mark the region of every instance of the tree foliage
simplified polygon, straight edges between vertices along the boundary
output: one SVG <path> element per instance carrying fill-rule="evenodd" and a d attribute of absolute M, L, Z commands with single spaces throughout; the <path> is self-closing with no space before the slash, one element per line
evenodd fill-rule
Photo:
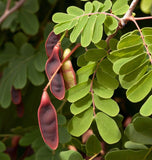
<path fill-rule="evenodd" d="M 86 159 L 125 160 L 150 160 L 152 156 L 152 136 L 151 132 L 152 120 L 151 118 L 152 112 L 151 106 L 152 102 L 151 92 L 152 88 L 152 29 L 150 24 L 152 17 L 148 14 L 152 13 L 151 6 L 152 2 L 143 0 L 135 6 L 136 8 L 131 11 L 130 15 L 127 15 L 132 1 L 124 0 L 110 1 L 112 0 L 96 0 L 92 1 L 86 0 L 76 0 L 66 3 L 67 1 L 48 0 L 44 1 L 40 0 L 22 0 L 18 1 L 0 0 L 0 106 L 0 159 L 5 160 L 16 159 L 35 160 L 81 160 Z M 74 74 L 75 70 L 77 84 L 70 88 L 66 88 L 65 96 L 63 100 L 59 100 L 48 90 L 51 105 L 55 107 L 57 113 L 59 145 L 55 151 L 45 144 L 42 138 L 38 125 L 37 112 L 43 90 L 46 91 L 51 82 L 51 78 L 47 80 L 48 73 L 45 73 L 48 53 L 46 55 L 45 44 L 46 40 L 52 29 L 55 34 L 60 34 L 61 53 L 57 57 L 61 58 L 60 67 L 54 70 L 51 76 L 59 73 L 63 64 L 65 68 L 70 64 L 70 74 Z M 69 61 L 65 64 L 62 58 L 62 51 L 68 48 L 72 49 L 71 56 L 67 55 Z M 21 98 L 18 104 L 14 104 L 13 99 L 18 97 L 18 93 Z M 148 22 L 147 24 L 139 22 L 140 20 Z M 13 8 L 14 12 L 9 13 Z M 144 17 L 145 13 L 148 17 Z"/>

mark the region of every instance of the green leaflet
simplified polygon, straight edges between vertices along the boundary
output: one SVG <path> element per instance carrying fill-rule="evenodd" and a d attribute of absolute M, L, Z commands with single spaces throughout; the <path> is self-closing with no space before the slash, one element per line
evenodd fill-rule
<path fill-rule="evenodd" d="M 118 26 L 118 21 L 114 18 L 110 16 L 106 16 L 106 18 L 104 22 L 105 27 L 109 29 L 108 30 L 112 31 L 116 29 Z"/>
<path fill-rule="evenodd" d="M 143 29 L 142 27 L 142 32 L 144 36 L 147 35 L 151 35 L 152 33 L 152 28 L 150 27 L 144 27 Z"/>
<path fill-rule="evenodd" d="M 70 15 L 79 16 L 84 14 L 84 11 L 81 9 L 75 6 L 71 6 L 67 8 L 67 13 Z"/>
<path fill-rule="evenodd" d="M 115 150 L 117 151 L 112 151 L 108 153 L 107 154 L 105 158 L 105 160 L 114 160 L 112 159 L 121 160 L 143 160 L 148 151 L 149 150 L 132 151 L 134 150 Z"/>
<path fill-rule="evenodd" d="M 113 68 L 113 64 L 106 58 L 100 63 L 99 67 L 103 70 L 102 71 L 107 73 L 113 77 L 116 77 L 115 71 L 114 73 L 112 66 Z"/>
<path fill-rule="evenodd" d="M 152 128 L 152 119 L 149 117 L 137 117 L 133 122 L 134 127 L 137 132 L 139 132 L 144 135 L 148 137 L 151 137 L 152 138 L 151 130 Z"/>
<path fill-rule="evenodd" d="M 87 2 L 86 4 L 85 2 L 85 8 L 84 6 L 85 10 L 85 14 L 90 13 L 93 11 L 93 4 L 91 2 Z"/>
<path fill-rule="evenodd" d="M 152 104 L 152 96 L 150 96 L 142 106 L 140 110 L 140 114 L 143 116 L 150 116 L 152 113 L 152 106 L 151 108 Z"/>
<path fill-rule="evenodd" d="M 152 36 L 150 35 L 146 36 L 144 36 L 145 43 L 149 46 L 150 45 L 151 45 L 152 40 Z"/>
<path fill-rule="evenodd" d="M 68 132 L 66 127 L 60 126 L 58 127 L 59 137 L 59 143 L 63 144 L 67 143 L 71 140 L 71 136 Z"/>
<path fill-rule="evenodd" d="M 21 9 L 26 11 L 30 13 L 34 13 L 38 11 L 39 9 L 39 5 L 38 0 L 29 0 L 27 1 L 23 4 L 23 5 Z"/>
<path fill-rule="evenodd" d="M 146 55 L 147 54 L 143 53 L 141 54 L 127 58 L 122 58 L 118 60 L 115 62 L 114 61 L 113 68 L 114 72 L 117 74 L 123 75 L 124 74 L 128 74 L 128 73 L 133 71 L 134 70 L 145 60 L 146 56 Z"/>
<path fill-rule="evenodd" d="M 5 153 L 0 153 L 0 159 L 3 160 L 11 160 L 9 155 Z"/>
<path fill-rule="evenodd" d="M 92 103 L 92 98 L 91 94 L 86 95 L 84 98 L 83 98 L 71 104 L 71 105 L 70 109 L 72 114 L 76 115 L 84 111 L 90 107 Z"/>
<path fill-rule="evenodd" d="M 94 10 L 92 11 L 94 12 L 98 12 L 100 8 L 102 8 L 104 6 L 103 3 L 96 1 L 91 2 L 93 3 Z"/>
<path fill-rule="evenodd" d="M 114 117 L 115 116 L 119 113 L 119 106 L 118 105 L 114 100 L 110 99 L 103 99 L 99 97 L 96 95 L 94 95 L 94 98 L 95 104 L 97 108 L 98 109 L 103 112 L 109 115 L 110 116 Z"/>
<path fill-rule="evenodd" d="M 58 34 L 64 31 L 69 30 L 75 26 L 76 24 L 77 26 L 78 20 L 76 19 L 72 21 L 63 22 L 65 23 L 60 23 L 55 26 L 54 31 L 57 35 Z"/>
<path fill-rule="evenodd" d="M 126 48 L 116 50 L 111 52 L 111 53 L 108 57 L 109 60 L 113 63 L 121 58 L 125 58 L 133 56 L 139 54 L 143 53 L 144 49 L 143 51 L 143 47 L 142 44 L 140 44 L 138 45 Z"/>
<path fill-rule="evenodd" d="M 88 20 L 88 16 L 84 16 L 80 18 L 79 19 L 78 23 L 73 30 L 70 35 L 70 40 L 73 44 L 75 42 L 83 29 L 86 24 Z"/>
<path fill-rule="evenodd" d="M 90 85 L 91 81 L 89 79 L 89 81 L 81 83 L 69 89 L 66 93 L 66 97 L 69 102 L 74 102 L 84 97 L 89 93 L 90 89 Z"/>
<path fill-rule="evenodd" d="M 91 63 L 90 63 L 82 67 L 78 70 L 77 70 L 76 74 L 77 72 L 77 83 L 81 83 L 87 81 L 88 81 L 89 76 L 92 74 L 93 74 L 94 70 L 95 70 L 96 64 L 95 62 Z"/>
<path fill-rule="evenodd" d="M 128 138 L 129 140 L 137 143 L 145 144 L 149 145 L 147 144 L 152 144 L 152 137 L 150 136 L 148 136 L 141 133 L 143 132 L 138 132 L 135 128 L 133 124 L 129 124 L 125 130 L 125 134 Z"/>
<path fill-rule="evenodd" d="M 83 160 L 83 159 L 80 153 L 72 150 L 67 150 L 69 151 L 61 151 L 60 154 L 60 159 L 63 160 Z"/>
<path fill-rule="evenodd" d="M 85 146 L 87 153 L 88 156 L 92 156 L 100 152 L 102 148 L 101 147 L 100 141 L 99 141 L 95 135 L 91 135 L 88 139 L 86 143 L 86 148 Z"/>
<path fill-rule="evenodd" d="M 38 32 L 39 26 L 39 22 L 37 16 L 34 14 L 27 12 L 21 10 L 19 14 L 19 18 L 21 27 L 26 34 L 34 35 Z"/>
<path fill-rule="evenodd" d="M 136 149 L 140 150 L 144 149 L 148 149 L 149 148 L 144 145 L 139 143 L 138 143 L 130 141 L 127 141 L 124 145 L 125 148 L 130 149 L 134 149 L 138 150 Z"/>
<path fill-rule="evenodd" d="M 93 33 L 92 40 L 93 43 L 97 43 L 102 39 L 103 31 L 103 25 L 102 25 L 104 22 L 106 18 L 106 15 L 102 14 L 100 15 L 98 15 L 96 19 L 96 23 L 95 24 Z"/>
<path fill-rule="evenodd" d="M 76 17 L 74 15 L 70 15 L 65 13 L 55 13 L 52 18 L 52 20 L 56 23 L 63 23 L 69 21 L 70 21 L 74 18 Z"/>
<path fill-rule="evenodd" d="M 152 78 L 152 71 L 150 71 L 146 74 L 140 79 L 132 86 L 128 89 L 126 95 L 127 93 L 127 97 L 130 101 L 134 102 L 138 102 L 145 98 L 145 97 L 150 91 L 152 87 L 151 88 Z"/>
<path fill-rule="evenodd" d="M 88 61 L 96 61 L 100 60 L 105 57 L 107 56 L 107 52 L 103 49 L 89 49 L 85 54 L 85 59 Z"/>
<path fill-rule="evenodd" d="M 117 125 L 115 121 L 111 118 L 105 114 L 101 112 L 98 112 L 95 118 L 95 119 L 99 133 L 100 135 L 106 143 L 111 144 L 113 144 L 119 141 L 121 137 L 121 134 Z"/>
<path fill-rule="evenodd" d="M 8 43 L 5 43 L 5 47 L 3 52 L 4 53 L 0 54 L 0 66 L 4 64 L 9 62 L 10 61 L 14 58 L 17 57 L 17 49 L 14 45 L 14 44 L 10 42 L 6 42 Z"/>
<path fill-rule="evenodd" d="M 93 118 L 93 109 L 91 106 L 89 109 L 77 115 L 76 115 L 69 121 L 68 126 L 68 130 L 71 135 L 78 137 L 80 136 L 88 130 L 92 122 Z"/>
<path fill-rule="evenodd" d="M 112 13 L 114 13 L 116 15 L 121 15 L 125 14 L 128 9 L 129 9 L 128 2 L 127 0 L 117 0 L 112 7 Z"/>
<path fill-rule="evenodd" d="M 130 47 L 135 46 L 136 46 L 143 43 L 143 42 L 140 36 L 138 35 L 130 35 L 128 36 L 127 36 L 123 38 L 118 42 L 117 49 L 121 49 Z"/>
<path fill-rule="evenodd" d="M 88 63 L 85 58 L 85 54 L 83 54 L 79 56 L 77 60 L 77 65 L 80 67 L 87 65 Z"/>
<path fill-rule="evenodd" d="M 112 4 L 111 0 L 105 0 L 104 5 L 104 6 L 105 7 L 101 8 L 100 12 L 102 12 L 107 11 L 111 8 Z"/>
<path fill-rule="evenodd" d="M 114 92 L 114 90 L 107 88 L 106 88 L 101 84 L 100 84 L 95 80 L 94 79 L 93 85 L 93 89 L 94 93 L 102 98 L 111 98 Z"/>
<path fill-rule="evenodd" d="M 119 75 L 119 79 L 120 83 L 123 88 L 128 89 L 130 87 L 140 79 L 146 72 L 148 68 L 148 66 L 149 60 L 146 61 L 141 65 L 137 68 L 128 74 L 124 75 Z"/>
<path fill-rule="evenodd" d="M 0 141 L 0 152 L 4 152 L 6 149 L 6 147 L 4 143 Z"/>
<path fill-rule="evenodd" d="M 140 7 L 143 12 L 147 14 L 150 14 L 151 13 L 152 1 L 150 0 L 141 0 Z"/>
<path fill-rule="evenodd" d="M 97 71 L 97 75 L 96 73 L 98 83 L 102 84 L 105 88 L 113 89 L 113 90 L 117 88 L 119 85 L 118 81 L 108 73 L 101 70 L 103 69 L 99 68 Z"/>
<path fill-rule="evenodd" d="M 88 19 L 88 20 L 82 32 L 81 37 L 81 45 L 84 47 L 86 47 L 91 43 L 94 29 L 95 24 L 97 16 L 95 15 L 91 15 Z"/>
<path fill-rule="evenodd" d="M 144 62 L 146 59 L 147 54 L 146 53 L 142 53 L 142 54 L 135 56 L 129 60 L 124 64 L 122 65 L 120 69 L 119 74 L 126 74 L 131 72 L 137 68 L 139 67 L 137 66 L 140 66 L 142 62 Z"/>

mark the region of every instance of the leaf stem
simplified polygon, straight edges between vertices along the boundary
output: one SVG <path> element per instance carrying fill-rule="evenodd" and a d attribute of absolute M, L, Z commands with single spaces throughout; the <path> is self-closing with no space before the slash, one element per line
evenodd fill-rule
<path fill-rule="evenodd" d="M 146 44 L 144 37 L 140 28 L 138 24 L 132 15 L 129 19 L 133 22 L 134 22 L 134 23 L 136 26 L 138 30 L 143 41 L 143 46 L 144 44 L 148 57 L 149 55 L 149 59 L 152 65 L 152 58 L 147 45 Z"/>
<path fill-rule="evenodd" d="M 89 159 L 89 160 L 93 160 L 96 156 L 97 157 L 98 154 L 96 154 Z"/>
<path fill-rule="evenodd" d="M 62 110 L 63 107 L 67 101 L 68 100 L 64 99 L 63 100 L 61 104 L 57 110 L 58 113 L 61 109 Z"/>
<path fill-rule="evenodd" d="M 146 160 L 149 155 L 152 151 L 152 147 L 150 147 L 148 151 L 144 157 L 144 159 L 142 160 Z"/>
<path fill-rule="evenodd" d="M 46 91 L 50 85 L 53 79 L 62 66 L 65 61 L 74 53 L 72 52 L 76 52 L 74 51 L 82 45 L 79 43 L 71 50 L 71 51 L 62 61 L 52 76 L 47 84 L 43 90 L 44 91 Z"/>
<path fill-rule="evenodd" d="M 24 0 L 16 1 L 16 4 L 13 6 L 15 7 L 13 7 L 10 9 L 9 9 L 11 1 L 12 0 L 8 0 L 6 6 L 5 10 L 3 14 L 0 18 L 0 24 L 11 14 L 21 7 L 26 0 Z"/>
<path fill-rule="evenodd" d="M 136 21 L 139 20 L 147 20 L 152 19 L 152 16 L 148 16 L 146 17 L 134 17 L 134 21 L 135 19 Z"/>
<path fill-rule="evenodd" d="M 94 70 L 94 73 L 91 81 L 90 90 L 92 97 L 93 108 L 94 118 L 96 116 L 95 109 L 94 95 L 93 86 L 93 82 L 95 78 L 96 73 L 99 67 L 99 64 L 102 62 L 103 58 L 98 62 L 95 72 Z"/>

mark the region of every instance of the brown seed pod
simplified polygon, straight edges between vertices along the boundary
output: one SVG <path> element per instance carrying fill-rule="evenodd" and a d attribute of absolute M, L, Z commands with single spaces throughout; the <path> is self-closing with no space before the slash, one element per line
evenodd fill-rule
<path fill-rule="evenodd" d="M 41 102 L 39 107 L 38 110 L 38 121 L 41 134 L 44 141 L 51 149 L 55 150 L 58 146 L 59 140 L 58 131 L 58 127 L 57 114 L 55 109 L 52 103 L 51 102 L 48 94 L 47 91 L 44 91 L 41 98 Z"/>

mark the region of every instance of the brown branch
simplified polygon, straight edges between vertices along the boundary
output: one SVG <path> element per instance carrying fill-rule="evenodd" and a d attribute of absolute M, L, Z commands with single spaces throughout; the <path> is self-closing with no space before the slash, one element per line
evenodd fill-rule
<path fill-rule="evenodd" d="M 139 0 L 133 0 L 128 10 L 121 20 L 122 21 L 120 21 L 122 26 L 124 27 L 128 21 L 130 19 L 128 19 L 131 15 L 132 17 L 132 12 L 133 12 Z"/>
<path fill-rule="evenodd" d="M 98 63 L 96 67 L 96 70 L 95 70 L 91 81 L 90 90 L 92 96 L 93 110 L 94 118 L 96 116 L 95 109 L 94 95 L 93 86 L 93 82 L 95 78 L 96 73 L 99 67 L 99 64 L 103 61 L 103 57 Z"/>
<path fill-rule="evenodd" d="M 135 17 L 131 16 L 130 19 L 133 23 L 134 21 L 134 23 L 136 26 L 138 30 L 143 41 L 143 46 L 144 44 L 148 57 L 149 55 L 149 59 L 152 65 L 152 58 L 147 45 L 146 44 L 144 37 L 140 28 L 138 24 L 134 18 Z"/>
<path fill-rule="evenodd" d="M 136 21 L 139 20 L 147 20 L 152 19 L 152 16 L 148 16 L 146 17 L 134 17 L 134 21 L 135 19 Z"/>
<path fill-rule="evenodd" d="M 9 9 L 11 1 L 12 0 L 8 0 L 6 6 L 5 10 L 3 14 L 0 18 L 0 24 L 11 14 L 21 7 L 26 0 L 23 0 L 17 1 L 15 5 L 14 6 L 14 7 L 10 8 L 12 9 Z"/>

